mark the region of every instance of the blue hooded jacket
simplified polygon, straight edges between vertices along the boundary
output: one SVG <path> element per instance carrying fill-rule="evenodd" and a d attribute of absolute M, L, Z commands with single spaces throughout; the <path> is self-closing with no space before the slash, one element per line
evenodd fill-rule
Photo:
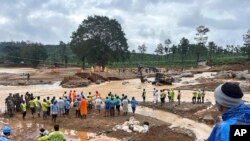
<path fill-rule="evenodd" d="M 243 103 L 242 103 L 238 105 L 229 109 L 229 110 L 222 114 L 222 119 L 223 121 L 215 125 L 214 129 L 213 130 L 208 139 L 208 141 L 229 141 L 230 133 L 230 125 L 249 125 L 250 123 L 250 106 L 246 105 Z"/>

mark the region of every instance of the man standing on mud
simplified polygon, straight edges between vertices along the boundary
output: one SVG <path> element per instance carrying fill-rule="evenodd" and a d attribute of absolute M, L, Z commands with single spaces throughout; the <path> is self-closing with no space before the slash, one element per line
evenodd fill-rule
<path fill-rule="evenodd" d="M 104 102 L 105 106 L 104 105 L 105 109 L 105 117 L 109 116 L 110 105 L 109 107 L 110 103 L 110 101 L 108 97 L 107 96 Z"/>
<path fill-rule="evenodd" d="M 47 115 L 48 110 L 47 106 L 48 108 L 47 104 L 46 99 L 43 99 L 43 101 L 41 105 L 43 114 L 43 119 L 45 120 L 46 119 L 48 114 Z"/>
<path fill-rule="evenodd" d="M 65 112 L 65 105 L 64 107 L 65 103 L 64 105 L 64 100 L 60 97 L 58 101 L 59 112 L 60 116 L 64 116 Z"/>
<path fill-rule="evenodd" d="M 35 100 L 36 106 L 36 111 L 38 115 L 38 117 L 40 117 L 41 109 L 41 105 L 40 96 L 38 96 L 36 102 Z"/>
<path fill-rule="evenodd" d="M 146 92 L 144 88 L 142 93 L 143 103 L 145 103 L 146 97 Z"/>
<path fill-rule="evenodd" d="M 244 104 L 242 100 L 243 95 L 242 91 L 238 85 L 233 83 L 224 83 L 216 88 L 214 92 L 214 94 L 216 105 L 219 111 L 221 112 L 222 116 L 222 121 L 219 123 L 217 123 L 213 130 L 208 139 L 208 141 L 229 141 L 230 131 L 230 125 L 249 125 L 250 123 L 250 106 Z"/>
<path fill-rule="evenodd" d="M 33 97 L 31 97 L 31 100 L 29 102 L 31 113 L 33 118 L 34 118 L 35 110 L 35 101 Z"/>
<path fill-rule="evenodd" d="M 49 117 L 50 115 L 50 105 L 51 107 L 50 97 L 47 97 L 47 101 L 46 99 L 47 105 L 47 111 L 48 109 L 47 114 Z"/>
<path fill-rule="evenodd" d="M 125 96 L 123 101 L 122 102 L 123 114 L 124 116 L 127 115 L 128 111 L 128 106 L 129 100 L 128 102 L 127 96 Z"/>
<path fill-rule="evenodd" d="M 23 120 L 25 119 L 26 115 L 26 111 L 27 109 L 25 101 L 22 101 L 22 102 L 20 106 L 22 112 L 22 116 Z"/>
<path fill-rule="evenodd" d="M 201 93 L 202 101 L 203 104 L 204 102 L 205 92 L 204 88 Z"/>
<path fill-rule="evenodd" d="M 51 108 L 52 122 L 56 123 L 56 121 L 58 113 L 59 110 L 58 105 L 56 100 L 54 100 L 52 105 Z"/>
<path fill-rule="evenodd" d="M 194 89 L 192 100 L 193 104 L 197 103 L 196 102 L 197 96 L 198 92 L 197 94 L 197 89 Z"/>
<path fill-rule="evenodd" d="M 81 117 L 82 119 L 83 117 L 86 118 L 87 116 L 87 109 L 88 103 L 86 99 L 84 98 L 82 98 L 80 102 L 79 106 Z"/>

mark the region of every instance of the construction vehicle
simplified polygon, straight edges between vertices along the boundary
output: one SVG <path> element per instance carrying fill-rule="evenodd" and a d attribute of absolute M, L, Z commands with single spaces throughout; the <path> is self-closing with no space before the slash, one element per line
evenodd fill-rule
<path fill-rule="evenodd" d="M 173 77 L 170 76 L 170 75 L 163 73 L 160 72 L 156 67 L 148 66 L 140 64 L 138 66 L 138 73 L 142 83 L 146 82 L 147 80 L 147 76 L 145 75 L 143 75 L 142 70 L 144 69 L 148 69 L 145 71 L 149 71 L 150 72 L 152 71 L 157 74 L 155 76 L 155 81 L 151 83 L 153 84 L 162 83 L 160 84 L 172 85 L 173 80 L 174 81 Z"/>
<path fill-rule="evenodd" d="M 157 72 L 155 78 L 155 82 L 152 82 L 156 84 L 157 83 L 165 84 L 168 85 L 172 85 L 173 80 L 174 81 L 173 77 L 170 76 L 170 75 L 163 73 Z"/>

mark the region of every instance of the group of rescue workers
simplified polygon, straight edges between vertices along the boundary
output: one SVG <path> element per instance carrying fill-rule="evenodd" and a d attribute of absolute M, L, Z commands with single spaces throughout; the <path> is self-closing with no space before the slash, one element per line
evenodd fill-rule
<path fill-rule="evenodd" d="M 159 90 L 159 91 L 154 88 L 153 93 L 153 102 L 156 104 L 158 104 L 159 97 L 160 95 L 160 101 L 162 106 L 165 102 L 166 96 L 168 96 L 168 100 L 170 103 L 175 101 L 175 94 L 176 96 L 174 89 L 165 89 Z M 200 90 L 194 89 L 193 94 L 192 100 L 193 104 L 198 103 L 204 103 L 205 94 L 205 90 Z M 147 93 L 145 89 L 143 89 L 142 96 L 143 102 L 147 101 L 146 100 Z M 177 98 L 178 102 L 179 106 L 181 102 L 181 92 L 179 89 L 178 92 L 176 99 Z M 167 90 L 167 95 L 165 91 Z"/>
<path fill-rule="evenodd" d="M 93 96 L 90 91 L 87 95 L 82 92 L 77 94 L 75 90 L 70 90 L 68 94 L 65 90 L 63 95 L 58 98 L 54 97 L 53 96 L 51 100 L 49 96 L 43 99 L 39 96 L 35 97 L 32 93 L 26 92 L 25 96 L 17 94 L 10 94 L 6 99 L 7 111 L 12 111 L 11 115 L 12 117 L 14 111 L 18 112 L 21 111 L 23 120 L 25 120 L 26 116 L 27 110 L 31 110 L 32 118 L 35 118 L 36 113 L 38 118 L 42 116 L 45 121 L 50 115 L 53 123 L 56 123 L 57 117 L 58 115 L 62 117 L 69 116 L 70 111 L 74 110 L 76 118 L 87 118 L 87 114 L 91 112 L 91 110 L 95 107 L 99 114 L 101 113 L 102 105 L 104 102 L 103 110 L 104 108 L 104 116 L 107 117 L 109 116 L 114 118 L 116 111 L 118 116 L 120 115 L 120 109 L 122 106 L 123 114 L 125 117 L 128 113 L 129 102 L 131 105 L 133 116 L 136 110 L 137 102 L 133 96 L 130 101 L 127 96 L 123 94 L 119 96 L 115 94 L 109 93 L 106 98 L 102 98 L 100 93 L 97 90 Z M 169 103 L 174 102 L 175 98 L 175 93 L 174 89 L 163 89 L 158 91 L 154 87 L 153 92 L 153 103 L 157 104 L 159 99 L 162 106 L 164 104 L 167 96 Z M 195 89 L 193 93 L 192 99 L 193 103 L 204 103 L 204 98 L 205 94 L 204 90 L 200 91 Z M 41 140 L 45 138 L 49 138 L 49 134 L 45 132 L 45 129 L 41 129 L 40 132 L 41 132 L 40 136 Z M 56 125 L 54 134 L 58 134 L 64 139 L 64 135 L 59 131 L 59 125 Z M 147 93 L 145 89 L 143 89 L 142 96 L 143 102 L 145 102 Z M 181 92 L 182 91 L 178 90 L 177 100 L 179 105 L 181 101 Z M 53 136 L 50 135 L 50 138 L 53 138 Z"/>

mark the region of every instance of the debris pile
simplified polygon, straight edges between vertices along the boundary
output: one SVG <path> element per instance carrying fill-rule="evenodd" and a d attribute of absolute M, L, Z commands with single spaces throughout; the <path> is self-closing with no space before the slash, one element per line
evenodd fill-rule
<path fill-rule="evenodd" d="M 144 122 L 142 126 L 141 126 L 139 121 L 135 120 L 134 117 L 130 117 L 129 121 L 124 122 L 122 125 L 117 125 L 111 129 L 114 131 L 121 130 L 125 131 L 129 133 L 133 132 L 146 133 L 149 131 L 149 124 L 148 122 Z"/>

